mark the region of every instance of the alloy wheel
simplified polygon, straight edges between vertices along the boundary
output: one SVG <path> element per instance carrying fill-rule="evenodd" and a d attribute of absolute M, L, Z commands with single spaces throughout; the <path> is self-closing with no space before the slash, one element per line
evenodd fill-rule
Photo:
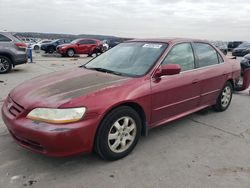
<path fill-rule="evenodd" d="M 8 60 L 4 58 L 0 58 L 0 72 L 3 73 L 7 71 L 9 69 L 10 65 L 8 61 L 6 61 Z"/>
<path fill-rule="evenodd" d="M 74 55 L 74 51 L 70 49 L 69 51 L 68 49 L 68 53 L 67 53 L 69 57 L 73 57 Z"/>
<path fill-rule="evenodd" d="M 116 153 L 120 153 L 125 151 L 130 147 L 134 140 L 136 136 L 137 127 L 135 121 L 130 117 L 126 116 L 119 118 L 111 127 L 108 136 L 108 145 L 111 151 L 115 152 Z"/>
<path fill-rule="evenodd" d="M 221 97 L 221 103 L 222 107 L 226 108 L 229 104 L 231 99 L 232 93 L 231 88 L 228 86 L 226 86 L 223 91 Z"/>

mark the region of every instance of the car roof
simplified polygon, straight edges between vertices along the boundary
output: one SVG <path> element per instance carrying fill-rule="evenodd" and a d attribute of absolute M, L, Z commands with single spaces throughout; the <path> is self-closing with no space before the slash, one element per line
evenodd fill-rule
<path fill-rule="evenodd" d="M 169 43 L 167 44 L 173 43 L 188 42 L 202 42 L 209 43 L 209 41 L 207 40 L 194 39 L 186 38 L 147 38 L 143 39 L 138 39 L 128 40 L 131 42 L 150 42 L 165 43 Z"/>

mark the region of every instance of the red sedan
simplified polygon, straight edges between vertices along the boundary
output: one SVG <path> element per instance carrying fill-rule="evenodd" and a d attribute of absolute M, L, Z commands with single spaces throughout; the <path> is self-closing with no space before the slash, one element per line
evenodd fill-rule
<path fill-rule="evenodd" d="M 52 156 L 66 156 L 90 152 L 94 150 L 104 159 L 113 160 L 119 159 L 129 154 L 134 148 L 141 135 L 147 135 L 148 129 L 164 124 L 205 108 L 211 106 L 217 111 L 224 111 L 229 107 L 235 82 L 240 77 L 240 64 L 227 59 L 219 50 L 206 41 L 185 39 L 148 39 L 129 41 L 121 44 L 92 60 L 85 65 L 75 69 L 43 76 L 24 83 L 11 91 L 4 103 L 2 109 L 3 119 L 9 131 L 18 144 L 33 151 Z"/>
<path fill-rule="evenodd" d="M 80 38 L 82 39 L 77 39 L 68 44 L 63 44 L 58 46 L 56 50 L 59 53 L 63 56 L 73 57 L 76 54 L 87 54 L 88 56 L 92 56 L 92 54 L 97 53 L 101 53 L 103 48 L 102 43 L 101 41 L 97 39 L 85 38 Z"/>

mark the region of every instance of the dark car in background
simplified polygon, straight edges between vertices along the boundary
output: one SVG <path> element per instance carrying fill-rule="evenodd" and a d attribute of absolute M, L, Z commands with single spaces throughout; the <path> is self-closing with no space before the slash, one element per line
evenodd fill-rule
<path fill-rule="evenodd" d="M 245 42 L 241 44 L 236 48 L 232 51 L 232 55 L 238 57 L 242 57 L 249 53 L 250 53 L 250 44 L 249 42 Z"/>
<path fill-rule="evenodd" d="M 228 49 L 227 44 L 225 42 L 219 41 L 215 41 L 213 42 L 212 43 L 212 44 L 222 51 L 223 54 L 226 55 L 227 55 Z"/>
<path fill-rule="evenodd" d="M 229 42 L 227 48 L 228 46 L 228 51 L 232 51 L 233 49 L 237 47 L 244 42 L 242 41 L 231 41 L 233 42 Z"/>
<path fill-rule="evenodd" d="M 245 70 L 245 69 L 250 68 L 250 53 L 246 55 L 242 58 L 242 59 L 240 63 L 241 65 L 241 69 L 242 75 L 243 73 Z"/>
<path fill-rule="evenodd" d="M 121 41 L 113 39 L 112 39 L 108 41 L 108 44 L 110 48 L 112 48 L 121 43 Z"/>
<path fill-rule="evenodd" d="M 59 45 L 57 48 L 57 52 L 61 54 L 63 56 L 73 57 L 76 54 L 87 54 L 88 56 L 92 56 L 92 54 L 97 53 L 102 53 L 103 46 L 101 41 L 97 39 L 85 38 L 79 38 L 81 39 L 77 39 L 68 44 Z"/>
<path fill-rule="evenodd" d="M 10 33 L 6 32 L 0 32 L 0 74 L 9 72 L 11 69 L 17 65 L 23 64 L 27 62 L 27 56 L 26 51 L 27 45 L 23 42 L 14 36 Z"/>
<path fill-rule="evenodd" d="M 55 52 L 58 45 L 70 43 L 72 40 L 68 39 L 57 39 L 52 41 L 48 43 L 46 43 L 41 45 L 41 50 L 45 51 L 45 53 L 51 53 Z"/>

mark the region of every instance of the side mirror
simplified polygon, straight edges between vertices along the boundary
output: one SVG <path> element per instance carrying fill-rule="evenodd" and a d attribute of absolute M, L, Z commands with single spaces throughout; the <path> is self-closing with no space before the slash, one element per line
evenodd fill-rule
<path fill-rule="evenodd" d="M 79 44 L 81 43 L 77 43 L 77 46 L 81 45 Z"/>
<path fill-rule="evenodd" d="M 172 75 L 179 74 L 181 70 L 181 69 L 180 65 L 176 64 L 169 64 L 161 66 L 160 66 L 156 72 L 155 75 L 155 77 L 159 77 L 158 78 L 165 75 Z"/>

